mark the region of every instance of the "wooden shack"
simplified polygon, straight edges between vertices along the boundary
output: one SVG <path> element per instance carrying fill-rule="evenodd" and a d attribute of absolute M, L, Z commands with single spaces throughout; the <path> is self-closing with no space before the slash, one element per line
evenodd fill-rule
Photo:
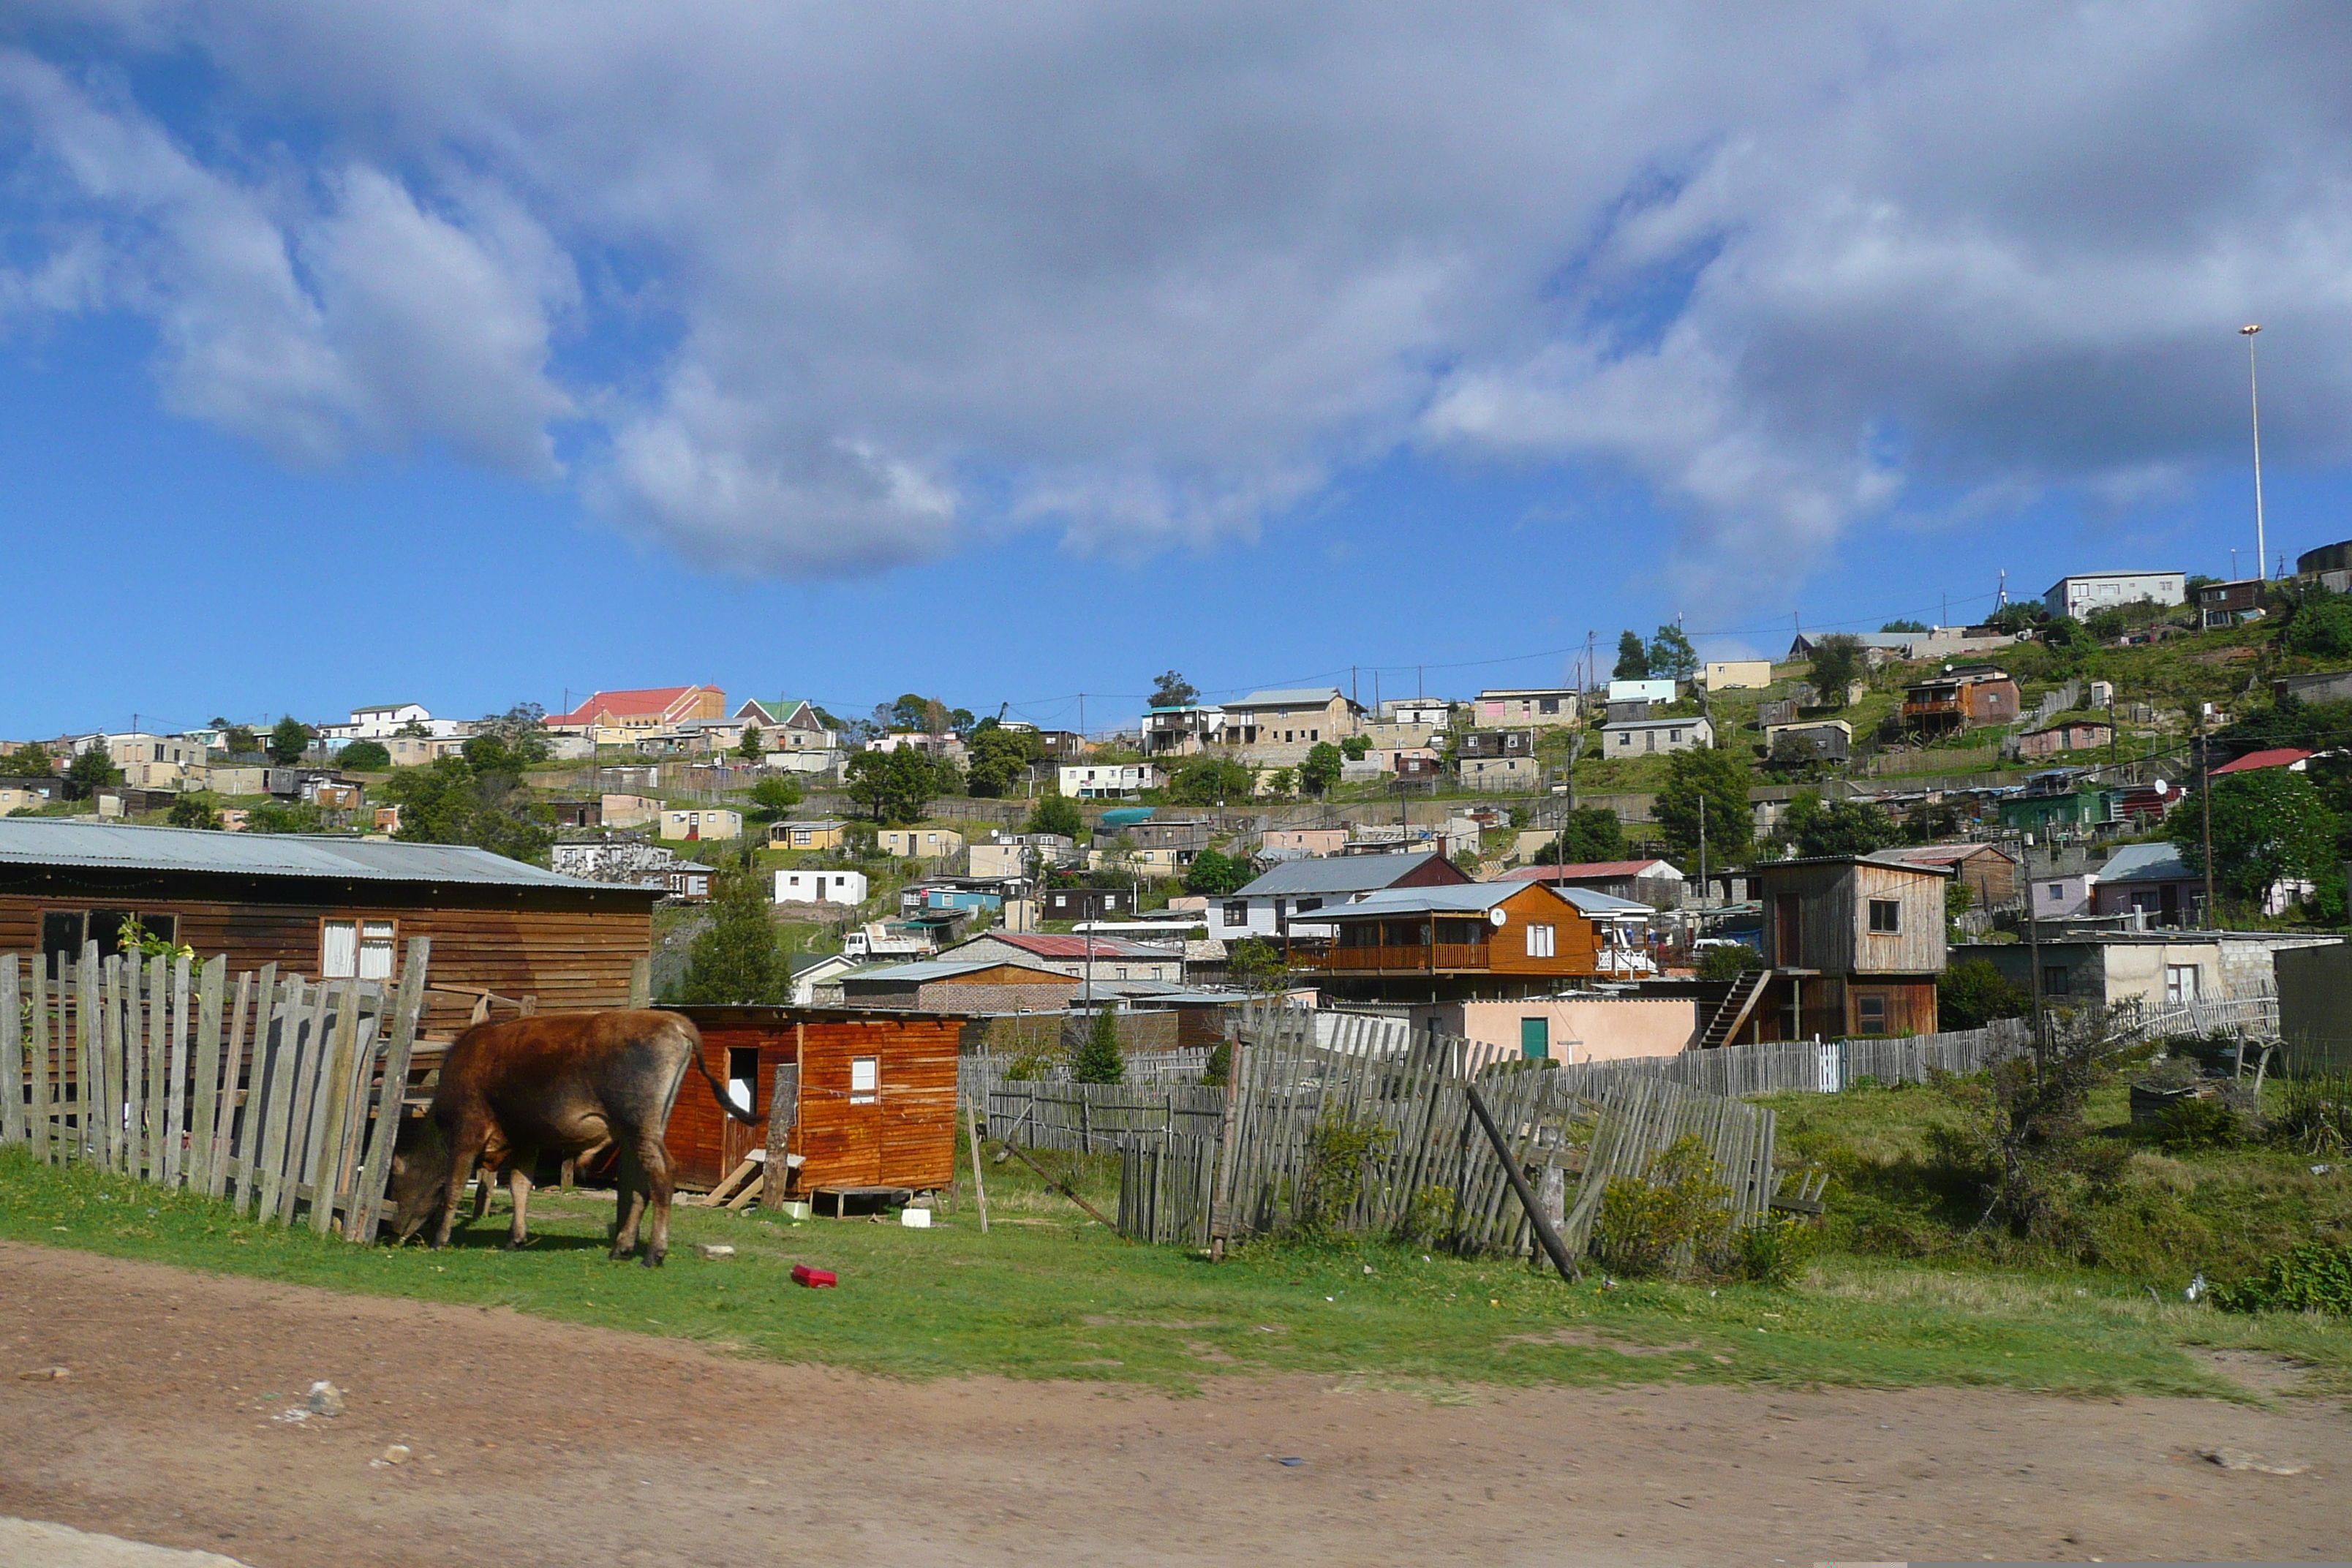
<path fill-rule="evenodd" d="M 1726 1029 L 1708 1028 L 1708 1038 L 1725 1043 L 1922 1034 L 1937 1030 L 1936 984 L 1947 963 L 1945 889 L 1952 873 L 1943 866 L 1908 864 L 1872 855 L 1758 862 L 1754 868 L 1763 906 L 1765 954 L 1770 967 L 1753 981 L 1738 983 L 1725 1005 L 1740 1011 Z"/>
<path fill-rule="evenodd" d="M 770 1148 L 770 1121 L 780 1078 L 793 1117 L 782 1150 L 795 1156 L 784 1196 L 802 1196 L 822 1188 L 893 1187 L 922 1192 L 946 1186 L 954 1174 L 959 1049 L 964 1017 L 940 1014 L 877 1014 L 848 1010 L 758 1005 L 690 1005 L 678 1008 L 702 1033 L 705 1062 L 739 1101 L 761 1114 L 761 1124 L 748 1127 L 721 1113 L 705 1086 L 689 1081 L 672 1114 L 667 1141 L 682 1186 L 713 1187 L 753 1151 Z"/>
<path fill-rule="evenodd" d="M 22 817 L 0 820 L 0 952 L 78 955 L 87 939 L 111 954 L 125 917 L 206 957 L 226 952 L 233 973 L 271 964 L 311 979 L 394 979 L 410 937 L 433 938 L 425 1030 L 446 1037 L 464 1025 L 480 991 L 548 1010 L 619 1008 L 631 1001 L 633 973 L 651 953 L 651 910 L 662 890 L 582 881 L 469 847 L 323 836 L 257 835 Z"/>

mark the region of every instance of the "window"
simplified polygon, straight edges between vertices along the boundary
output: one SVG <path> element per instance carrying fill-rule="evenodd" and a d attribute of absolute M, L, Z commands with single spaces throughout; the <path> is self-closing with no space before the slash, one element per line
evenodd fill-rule
<path fill-rule="evenodd" d="M 850 1104 L 878 1104 L 878 1058 L 873 1057 L 853 1058 L 851 1064 Z"/>
<path fill-rule="evenodd" d="M 2043 965 L 2042 972 L 2042 988 L 2046 995 L 2056 996 L 2071 994 L 2071 970 L 2063 965 Z"/>
<path fill-rule="evenodd" d="M 1887 999 L 1884 994 L 1856 993 L 1855 999 L 1858 1033 L 1867 1036 L 1884 1036 L 1887 1031 Z"/>
<path fill-rule="evenodd" d="M 1556 927 L 1550 924 L 1530 924 L 1526 927 L 1526 954 L 1531 958 L 1550 958 L 1556 956 Z"/>
<path fill-rule="evenodd" d="M 737 1108 L 748 1113 L 753 1110 L 759 1056 L 757 1048 L 731 1048 L 728 1049 L 728 1096 Z"/>
<path fill-rule="evenodd" d="M 1324 900 L 1319 898 L 1301 898 L 1296 904 L 1294 913 L 1301 914 L 1323 907 Z"/>
<path fill-rule="evenodd" d="M 1229 927 L 1244 926 L 1248 923 L 1249 907 L 1245 900 L 1227 901 L 1223 907 L 1223 921 Z"/>
<path fill-rule="evenodd" d="M 1900 904 L 1896 900 L 1869 900 L 1868 920 L 1870 931 L 1875 934 L 1887 934 L 1899 932 Z"/>
<path fill-rule="evenodd" d="M 2064 884 L 2061 883 L 2052 883 L 2047 886 L 2046 894 L 2049 901 L 2055 902 L 2062 901 L 2065 895 Z"/>
<path fill-rule="evenodd" d="M 320 978 L 388 981 L 394 976 L 396 923 L 390 919 L 328 919 L 321 921 Z"/>
<path fill-rule="evenodd" d="M 77 962 L 84 939 L 87 917 L 80 911 L 47 911 L 42 915 L 41 949 L 45 962 L 61 954 L 69 962 Z"/>
<path fill-rule="evenodd" d="M 1540 712 L 1546 714 L 1556 714 L 1559 710 L 1559 699 L 1547 698 L 1540 700 L 1538 706 Z"/>
<path fill-rule="evenodd" d="M 2193 964 L 2166 966 L 2166 1000 L 2170 1005 L 2199 1001 L 2200 995 L 2200 967 Z"/>

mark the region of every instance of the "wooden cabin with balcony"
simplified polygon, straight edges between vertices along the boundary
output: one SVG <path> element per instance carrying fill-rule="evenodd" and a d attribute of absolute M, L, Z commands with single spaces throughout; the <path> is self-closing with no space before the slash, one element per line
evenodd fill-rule
<path fill-rule="evenodd" d="M 1613 906 L 1596 915 L 1579 906 L 1583 901 L 1632 907 L 1626 900 L 1537 883 L 1512 881 L 1389 889 L 1316 911 L 1315 921 L 1331 931 L 1328 940 L 1285 939 L 1292 969 L 1338 994 L 1359 1000 L 1429 1001 L 1539 994 L 1623 973 L 1622 921 Z"/>
<path fill-rule="evenodd" d="M 1769 967 L 1739 979 L 1701 1037 L 1703 1046 L 1934 1033 L 1937 1030 L 1937 981 L 1947 964 L 1946 888 L 1954 876 L 1950 868 L 1873 855 L 1816 858 L 1759 863 L 1754 868 L 1764 912 L 1763 942 Z"/>
<path fill-rule="evenodd" d="M 1975 727 L 2005 725 L 2018 721 L 2022 700 L 2014 679 L 1992 665 L 1948 666 L 1940 676 L 1906 686 L 1901 714 L 1905 728 L 1921 734 L 1947 733 Z"/>

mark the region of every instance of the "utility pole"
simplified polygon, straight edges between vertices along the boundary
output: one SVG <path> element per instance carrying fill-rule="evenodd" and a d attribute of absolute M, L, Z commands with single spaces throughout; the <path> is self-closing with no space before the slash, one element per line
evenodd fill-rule
<path fill-rule="evenodd" d="M 1702 792 L 1698 798 L 1699 812 L 1698 826 L 1700 887 L 1699 890 L 1701 934 L 1703 935 L 1703 913 L 1709 889 L 1708 862 L 1706 831 L 1706 795 Z"/>
<path fill-rule="evenodd" d="M 2268 569 L 2260 453 L 2258 387 L 2255 357 L 2255 338 L 2262 329 L 2259 324 L 2250 324 L 2241 328 L 2241 334 L 2246 339 L 2249 353 L 2249 377 L 2257 530 L 2257 578 L 2267 580 Z"/>
<path fill-rule="evenodd" d="M 2037 1078 L 2044 1068 L 2046 1054 L 2046 1026 L 2042 968 L 2039 958 L 2038 919 L 2033 904 L 2032 848 L 2032 835 L 2020 831 L 2020 858 L 2026 876 L 2025 910 L 2029 952 L 2029 974 Z M 2053 868 L 2054 876 L 2056 861 L 2053 850 Z M 2046 835 L 2049 821 L 2043 821 Z"/>
<path fill-rule="evenodd" d="M 2210 816 L 2210 747 L 2204 731 L 2203 705 L 2200 700 L 2196 742 L 2200 779 L 2200 789 L 2204 886 L 2205 917 L 2209 929 L 2216 929 L 2215 888 Z"/>

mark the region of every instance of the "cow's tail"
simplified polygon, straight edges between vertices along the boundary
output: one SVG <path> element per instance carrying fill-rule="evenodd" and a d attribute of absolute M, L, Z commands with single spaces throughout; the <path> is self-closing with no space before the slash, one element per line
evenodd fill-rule
<path fill-rule="evenodd" d="M 698 1033 L 688 1020 L 676 1018 L 677 1022 L 684 1026 L 694 1047 L 691 1054 L 695 1067 L 709 1085 L 719 1105 L 727 1115 L 746 1125 L 760 1125 L 762 1119 L 752 1112 L 736 1105 L 721 1081 L 710 1069 L 702 1053 Z M 756 1096 L 756 1079 L 753 1091 Z"/>

